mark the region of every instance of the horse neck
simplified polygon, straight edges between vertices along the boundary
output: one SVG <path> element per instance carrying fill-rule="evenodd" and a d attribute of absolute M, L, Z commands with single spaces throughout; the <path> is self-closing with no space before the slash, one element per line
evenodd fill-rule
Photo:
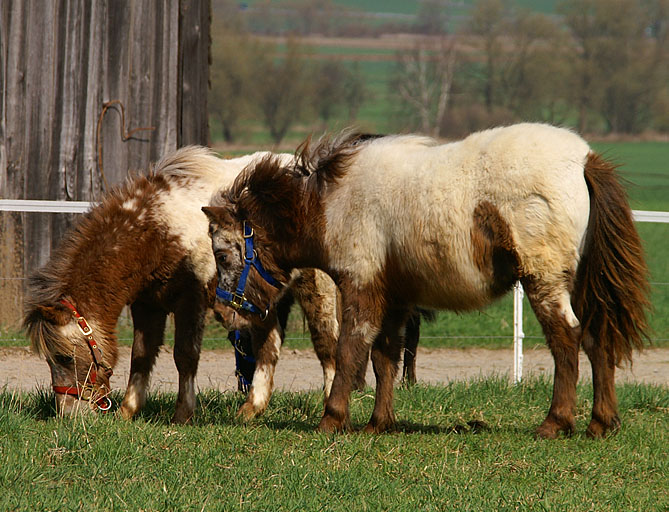
<path fill-rule="evenodd" d="M 307 193 L 299 213 L 289 221 L 296 223 L 296 228 L 292 236 L 273 241 L 276 248 L 275 257 L 278 265 L 289 273 L 293 268 L 316 268 L 324 270 L 326 266 L 325 252 L 322 245 L 322 232 L 324 224 L 322 209 Z"/>
<path fill-rule="evenodd" d="M 127 239 L 120 237 L 112 247 L 105 247 L 101 244 L 89 253 L 84 246 L 71 259 L 65 285 L 63 289 L 83 315 L 95 322 L 108 332 L 113 332 L 117 321 L 125 305 L 132 303 L 136 298 L 152 281 L 152 277 L 165 262 L 165 257 L 161 252 L 169 254 L 169 250 L 158 243 L 154 237 L 148 236 L 144 240 L 135 236 L 128 236 Z M 114 247 L 122 247 L 121 252 Z M 150 234 L 150 230 L 144 233 Z"/>
<path fill-rule="evenodd" d="M 124 307 L 129 301 L 128 289 L 115 290 L 108 287 L 97 284 L 93 286 L 82 285 L 74 287 L 68 292 L 67 296 L 81 315 L 85 317 L 88 322 L 94 325 L 96 331 L 105 333 L 105 338 L 113 338 L 118 319 L 121 314 Z"/>

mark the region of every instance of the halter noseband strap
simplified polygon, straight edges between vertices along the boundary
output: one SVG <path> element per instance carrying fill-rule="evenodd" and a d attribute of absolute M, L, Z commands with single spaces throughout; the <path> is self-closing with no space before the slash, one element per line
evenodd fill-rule
<path fill-rule="evenodd" d="M 92 386 L 96 384 L 98 371 L 102 371 L 106 375 L 109 380 L 113 373 L 113 369 L 103 362 L 103 354 L 93 336 L 93 331 L 85 319 L 77 310 L 74 305 L 65 299 L 61 299 L 59 302 L 71 310 L 80 330 L 85 337 L 91 353 L 94 367 L 90 372 L 89 380 Z M 78 386 L 53 386 L 54 392 L 58 394 L 65 394 L 73 396 L 78 399 L 82 399 L 82 389 Z M 97 407 L 102 411 L 106 412 L 111 408 L 112 402 L 106 395 L 96 400 Z"/>
<path fill-rule="evenodd" d="M 219 287 L 216 288 L 216 294 L 219 299 L 230 304 L 234 309 L 238 310 L 242 309 L 249 312 L 259 314 L 262 319 L 266 318 L 268 311 L 268 307 L 263 310 L 247 300 L 244 293 L 248 276 L 251 267 L 254 267 L 261 277 L 268 283 L 276 288 L 280 288 L 281 284 L 268 273 L 262 265 L 254 248 L 254 232 L 252 226 L 245 220 L 243 226 L 245 243 L 244 254 L 244 267 L 240 276 L 235 292 L 230 292 Z"/>

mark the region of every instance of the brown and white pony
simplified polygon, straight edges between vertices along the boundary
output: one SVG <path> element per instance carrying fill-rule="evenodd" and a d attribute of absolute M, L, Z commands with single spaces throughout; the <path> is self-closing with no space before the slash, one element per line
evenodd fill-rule
<path fill-rule="evenodd" d="M 220 187 L 229 185 L 243 168 L 268 155 L 261 153 L 228 160 L 217 158 L 206 148 L 191 146 L 168 155 L 146 176 L 134 177 L 116 189 L 82 218 L 74 230 L 69 233 L 49 262 L 30 278 L 26 296 L 24 326 L 35 350 L 45 356 L 50 367 L 59 412 L 65 413 L 75 409 L 83 398 L 102 409 L 108 408 L 109 377 L 117 359 L 116 323 L 124 305 L 130 305 L 134 327 L 134 339 L 128 387 L 121 408 L 121 414 L 128 419 L 136 414 L 144 404 L 151 370 L 163 341 L 167 315 L 173 312 L 175 327 L 174 359 L 179 373 L 179 389 L 173 422 L 188 422 L 193 416 L 195 404 L 195 378 L 199 357 L 206 312 L 214 303 L 216 268 L 208 235 L 208 220 L 200 209 Z M 326 275 L 319 279 L 313 271 L 302 273 L 291 292 L 304 307 L 316 351 L 323 367 L 326 394 L 334 376 L 334 350 L 339 327 L 335 307 L 336 287 Z M 240 412 L 248 418 L 264 411 L 270 398 L 273 374 L 284 335 L 274 316 L 275 323 L 265 322 L 251 332 L 256 350 L 257 372 L 246 402 Z M 276 155 L 279 162 L 288 163 L 293 155 Z M 226 316 L 227 310 L 218 306 L 219 312 Z"/>
<path fill-rule="evenodd" d="M 401 329 L 412 305 L 462 311 L 480 309 L 507 292 L 520 280 L 544 332 L 555 362 L 553 397 L 547 417 L 537 429 L 537 435 L 546 438 L 573 432 L 579 348 L 582 344 L 592 366 L 594 402 L 587 434 L 598 438 L 620 426 L 614 380 L 615 367 L 632 358 L 633 348 L 641 349 L 647 329 L 648 283 L 643 251 L 624 192 L 612 165 L 591 150 L 586 142 L 571 131 L 541 124 L 526 123 L 478 132 L 458 142 L 441 144 L 427 137 L 409 135 L 363 140 L 350 133 L 312 147 L 306 142 L 298 161 L 287 165 L 271 156 L 245 170 L 206 210 L 212 224 L 221 287 L 233 288 L 240 274 L 239 252 L 244 221 L 254 227 L 257 256 L 276 279 L 284 282 L 293 268 L 316 267 L 330 274 L 342 293 L 343 316 L 337 351 L 335 379 L 319 429 L 334 432 L 349 427 L 348 402 L 356 367 L 371 345 L 377 388 L 375 407 L 366 431 L 381 432 L 393 426 L 393 383 L 401 347 Z M 274 290 L 251 275 L 247 289 L 268 301 Z"/>

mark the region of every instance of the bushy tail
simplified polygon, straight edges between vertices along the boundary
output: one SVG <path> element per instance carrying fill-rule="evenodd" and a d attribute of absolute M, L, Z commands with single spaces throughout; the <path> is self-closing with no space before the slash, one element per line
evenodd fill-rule
<path fill-rule="evenodd" d="M 573 299 L 575 313 L 581 321 L 584 335 L 588 333 L 611 355 L 616 365 L 620 365 L 624 360 L 631 362 L 633 349 L 642 349 L 649 330 L 646 311 L 650 307 L 648 273 L 641 241 L 636 230 L 625 192 L 617 177 L 614 165 L 594 153 L 589 153 L 585 167 L 585 177 L 591 197 L 590 215 L 583 256 L 579 265 Z"/>

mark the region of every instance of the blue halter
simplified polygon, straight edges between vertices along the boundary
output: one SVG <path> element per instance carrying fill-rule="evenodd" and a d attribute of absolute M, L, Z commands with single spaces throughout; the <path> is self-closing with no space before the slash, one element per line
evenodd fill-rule
<path fill-rule="evenodd" d="M 244 393 L 248 393 L 252 384 L 253 374 L 255 370 L 256 360 L 252 353 L 246 353 L 242 345 L 241 334 L 239 330 L 234 330 L 234 340 L 233 344 L 235 355 L 236 370 L 235 374 L 238 380 L 238 390 Z M 252 365 L 253 369 L 253 373 L 249 376 L 245 374 L 244 370 L 248 370 L 248 365 Z"/>
<path fill-rule="evenodd" d="M 265 281 L 276 288 L 280 288 L 281 284 L 266 271 L 258 258 L 257 253 L 254 248 L 254 230 L 246 220 L 243 224 L 245 242 L 244 255 L 244 267 L 239 279 L 235 292 L 231 292 L 224 290 L 219 287 L 216 288 L 216 296 L 223 301 L 230 304 L 230 306 L 237 310 L 244 310 L 253 313 L 259 314 L 263 321 L 268 313 L 269 306 L 263 310 L 251 303 L 247 300 L 244 293 L 248 276 L 251 266 L 253 266 Z"/>

